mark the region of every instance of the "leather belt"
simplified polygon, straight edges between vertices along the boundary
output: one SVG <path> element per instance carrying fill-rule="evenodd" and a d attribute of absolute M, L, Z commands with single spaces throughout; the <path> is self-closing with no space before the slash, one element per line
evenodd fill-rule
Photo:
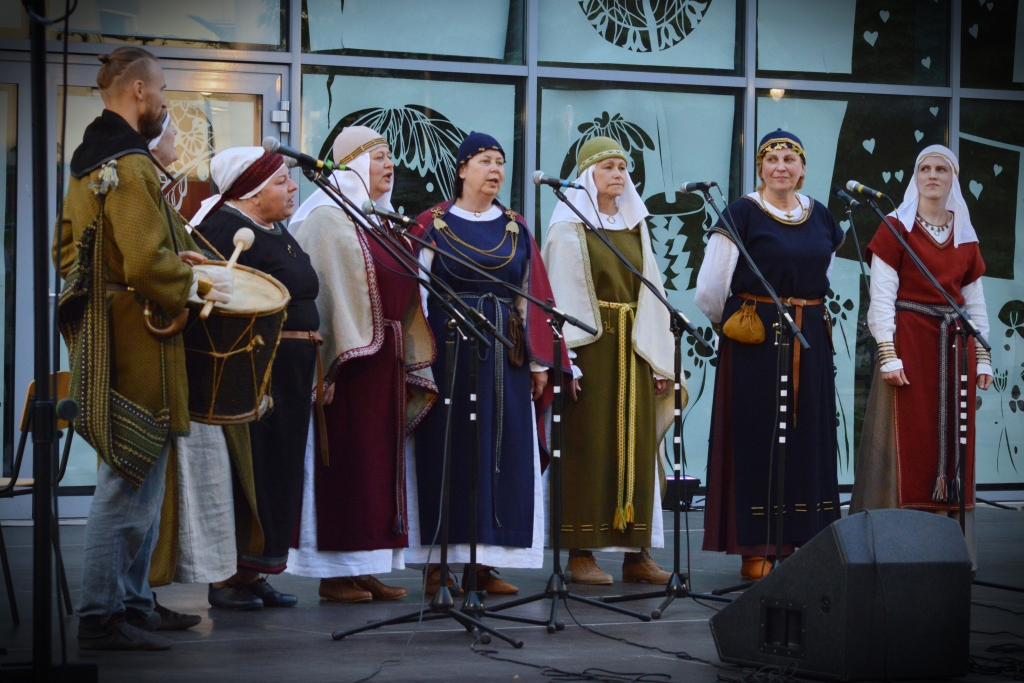
<path fill-rule="evenodd" d="M 294 331 L 282 331 L 279 339 L 296 339 L 309 341 L 317 347 L 316 358 L 317 371 L 314 403 L 316 412 L 319 447 L 320 453 L 324 467 L 329 466 L 329 453 L 325 420 L 324 415 L 324 378 L 319 348 L 324 343 L 321 334 L 317 331 L 305 331 L 298 330 Z"/>
<path fill-rule="evenodd" d="M 106 282 L 106 292 L 117 292 L 134 291 L 134 288 L 120 283 Z"/>
<path fill-rule="evenodd" d="M 792 419 L 794 428 L 796 427 L 800 377 L 801 345 L 794 340 L 793 347 L 793 366 L 792 370 L 794 390 Z M 802 329 L 802 314 L 804 306 L 815 306 L 824 304 L 822 299 L 810 299 L 795 297 L 780 297 L 780 301 L 785 305 L 795 307 L 795 320 L 797 327 Z M 747 294 L 740 294 L 739 297 L 745 300 L 751 300 L 762 303 L 775 303 L 770 297 Z"/>

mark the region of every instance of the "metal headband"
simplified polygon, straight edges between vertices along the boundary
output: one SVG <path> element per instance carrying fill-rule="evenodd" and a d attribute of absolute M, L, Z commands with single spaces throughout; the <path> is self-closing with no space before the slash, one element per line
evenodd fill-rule
<path fill-rule="evenodd" d="M 342 165 L 346 165 L 363 153 L 377 146 L 382 145 L 389 146 L 387 141 L 383 137 L 379 137 L 370 140 L 349 153 L 343 158 L 339 160 L 336 160 L 336 164 Z"/>

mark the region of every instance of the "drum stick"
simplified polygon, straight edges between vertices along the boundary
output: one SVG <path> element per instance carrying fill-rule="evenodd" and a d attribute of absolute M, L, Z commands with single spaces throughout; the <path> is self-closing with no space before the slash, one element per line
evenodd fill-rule
<path fill-rule="evenodd" d="M 233 238 L 233 242 L 235 246 L 234 250 L 226 266 L 227 271 L 233 269 L 242 251 L 247 250 L 252 246 L 255 236 L 253 231 L 249 228 L 243 227 L 236 232 Z M 211 300 L 207 300 L 203 307 L 200 314 L 200 318 L 205 320 L 211 313 L 215 302 Z"/>

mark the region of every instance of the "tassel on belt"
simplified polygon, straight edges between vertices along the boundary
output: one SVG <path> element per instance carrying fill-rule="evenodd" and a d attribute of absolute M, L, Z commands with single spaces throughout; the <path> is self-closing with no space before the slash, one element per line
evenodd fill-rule
<path fill-rule="evenodd" d="M 801 344 L 794 340 L 792 358 L 793 365 L 792 369 L 793 383 L 793 406 L 792 417 L 794 429 L 796 426 L 800 379 Z M 802 329 L 803 323 L 803 307 L 808 306 L 817 306 L 823 303 L 823 299 L 807 299 L 795 297 L 780 297 L 780 301 L 785 305 L 795 307 L 795 321 L 798 328 Z M 739 294 L 740 299 L 751 300 L 762 303 L 774 303 L 773 298 L 749 294 Z"/>
<path fill-rule="evenodd" d="M 953 486 L 948 486 L 946 477 L 948 457 L 949 387 L 950 382 L 949 369 L 950 329 L 957 325 L 957 315 L 952 307 L 941 305 L 928 305 L 906 300 L 897 300 L 894 307 L 898 310 L 907 311 L 941 319 L 939 323 L 939 382 L 938 441 L 937 474 L 932 495 L 933 502 L 959 502 L 959 491 Z M 955 432 L 959 438 L 966 439 L 966 425 L 961 426 L 960 420 L 967 418 L 966 403 L 966 395 L 960 398 L 961 409 L 954 413 Z M 955 378 L 959 379 L 962 372 L 966 372 L 967 368 L 960 368 L 960 353 L 955 353 Z M 954 473 L 960 470 L 960 449 L 957 447 L 954 462 Z"/>
<path fill-rule="evenodd" d="M 599 308 L 618 311 L 618 395 L 617 408 L 618 464 L 617 499 L 612 528 L 622 531 L 634 521 L 634 500 L 636 465 L 636 381 L 637 361 L 627 334 L 629 328 L 635 319 L 637 302 L 623 303 L 598 301 Z"/>

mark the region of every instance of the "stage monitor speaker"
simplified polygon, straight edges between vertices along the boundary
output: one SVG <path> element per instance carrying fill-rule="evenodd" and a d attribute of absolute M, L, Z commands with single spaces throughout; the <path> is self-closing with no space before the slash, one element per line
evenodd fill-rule
<path fill-rule="evenodd" d="M 880 510 L 852 515 L 833 523 L 711 619 L 710 625 L 721 661 L 756 666 L 796 667 L 796 675 L 844 681 L 937 678 L 967 675 L 968 660 L 972 563 L 958 523 L 948 517 L 911 510 Z"/>

